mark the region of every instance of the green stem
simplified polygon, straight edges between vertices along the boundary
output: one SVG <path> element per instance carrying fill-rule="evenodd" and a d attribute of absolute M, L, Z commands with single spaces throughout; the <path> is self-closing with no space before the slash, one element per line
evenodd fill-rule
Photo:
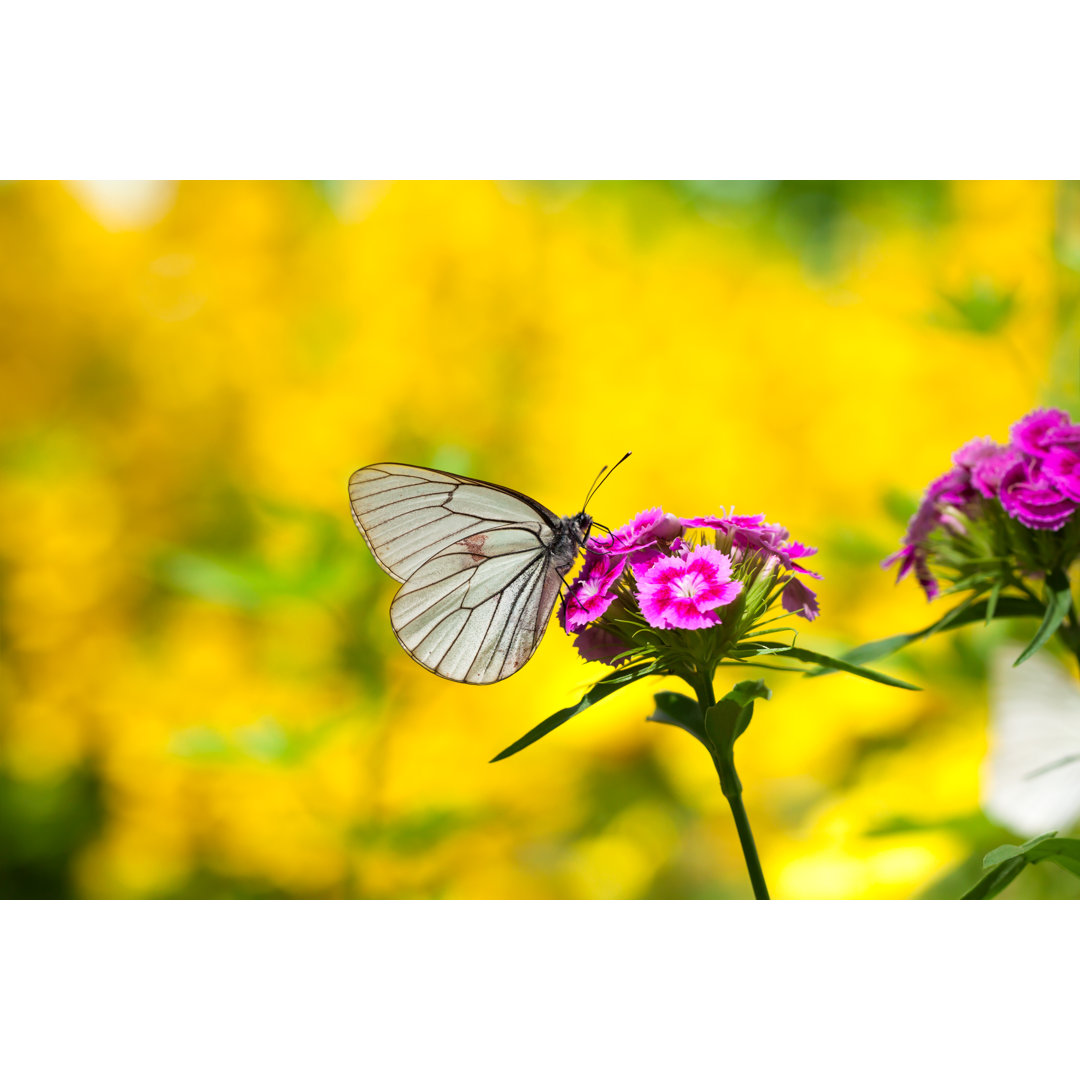
<path fill-rule="evenodd" d="M 742 800 L 741 792 L 737 792 L 733 795 L 729 795 L 728 799 L 735 822 L 756 899 L 769 900 L 769 895 L 747 815 Z"/>
<path fill-rule="evenodd" d="M 742 786 L 735 769 L 733 751 L 725 754 L 714 748 L 712 756 L 720 780 L 721 788 L 729 803 L 736 827 L 754 894 L 756 900 L 766 900 L 770 898 L 747 814 L 742 799 Z M 710 677 L 702 676 L 695 685 L 703 715 L 716 704 Z"/>

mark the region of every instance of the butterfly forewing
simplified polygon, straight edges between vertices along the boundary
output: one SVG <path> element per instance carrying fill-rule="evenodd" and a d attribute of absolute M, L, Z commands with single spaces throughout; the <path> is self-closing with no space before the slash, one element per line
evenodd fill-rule
<path fill-rule="evenodd" d="M 440 471 L 396 463 L 382 463 L 357 470 L 350 479 L 349 488 L 353 518 L 380 565 L 395 579 L 406 582 L 422 564 L 452 543 L 490 527 L 527 522 L 540 528 L 539 540 L 550 545 L 559 519 L 532 499 L 505 488 Z"/>

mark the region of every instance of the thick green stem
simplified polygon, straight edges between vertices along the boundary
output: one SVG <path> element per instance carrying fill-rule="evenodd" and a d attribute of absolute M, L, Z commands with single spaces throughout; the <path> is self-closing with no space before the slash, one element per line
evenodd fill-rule
<path fill-rule="evenodd" d="M 770 898 L 747 814 L 742 799 L 742 786 L 735 769 L 732 747 L 728 752 L 715 747 L 712 755 L 723 793 L 728 800 L 735 823 L 755 898 L 759 900 L 766 900 Z M 708 677 L 701 677 L 695 685 L 703 715 L 716 704 L 711 681 Z"/>
<path fill-rule="evenodd" d="M 747 815 L 743 803 L 741 793 L 727 796 L 732 811 L 756 899 L 761 900 L 769 900 L 769 895 Z"/>

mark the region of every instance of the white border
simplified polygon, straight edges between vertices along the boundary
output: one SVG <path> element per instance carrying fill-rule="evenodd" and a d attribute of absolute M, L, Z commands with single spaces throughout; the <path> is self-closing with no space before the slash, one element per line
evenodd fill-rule
<path fill-rule="evenodd" d="M 900 5 L 836 2 L 619 4 L 584 0 L 513 6 L 503 2 L 287 3 L 257 5 L 229 0 L 195 0 L 167 6 L 107 0 L 91 5 L 41 0 L 6 13 L 0 55 L 0 176 L 333 177 L 849 177 L 1066 176 L 1080 164 L 1075 129 L 1076 13 L 1063 3 L 1030 0 L 1022 8 L 917 0 Z"/>
<path fill-rule="evenodd" d="M 6 903 L 0 907 L 0 944 L 5 966 L 0 991 L 6 1073 L 21 1080 L 82 1075 L 162 1080 L 227 1077 L 532 1077 L 792 1076 L 865 1077 L 1055 1075 L 1068 1058 L 1075 1008 L 1068 977 L 1079 959 L 1072 906 L 1054 902 L 757 904 L 748 902 L 379 902 L 355 903 L 233 902 Z"/>

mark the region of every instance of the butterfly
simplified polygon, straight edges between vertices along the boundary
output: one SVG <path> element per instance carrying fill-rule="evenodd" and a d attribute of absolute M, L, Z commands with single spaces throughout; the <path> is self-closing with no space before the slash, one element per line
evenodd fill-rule
<path fill-rule="evenodd" d="M 508 487 L 430 468 L 397 463 L 380 463 L 357 469 L 349 479 L 352 518 L 380 567 L 402 584 L 390 607 L 391 627 L 402 648 L 426 669 L 453 681 L 475 684 L 495 683 L 515 673 L 532 657 L 546 629 L 560 588 L 588 537 L 594 521 L 584 509 L 572 516 L 560 517 L 535 500 Z M 606 478 L 629 454 L 610 469 L 603 468 L 588 492 L 585 505 Z"/>
<path fill-rule="evenodd" d="M 1068 828 L 1080 818 L 1080 688 L 1060 664 L 1043 653 L 1032 657 L 1019 668 L 1013 666 L 1016 650 L 1002 650 L 995 656 L 991 674 L 990 748 L 983 767 L 981 801 L 987 816 L 1023 836 Z"/>

